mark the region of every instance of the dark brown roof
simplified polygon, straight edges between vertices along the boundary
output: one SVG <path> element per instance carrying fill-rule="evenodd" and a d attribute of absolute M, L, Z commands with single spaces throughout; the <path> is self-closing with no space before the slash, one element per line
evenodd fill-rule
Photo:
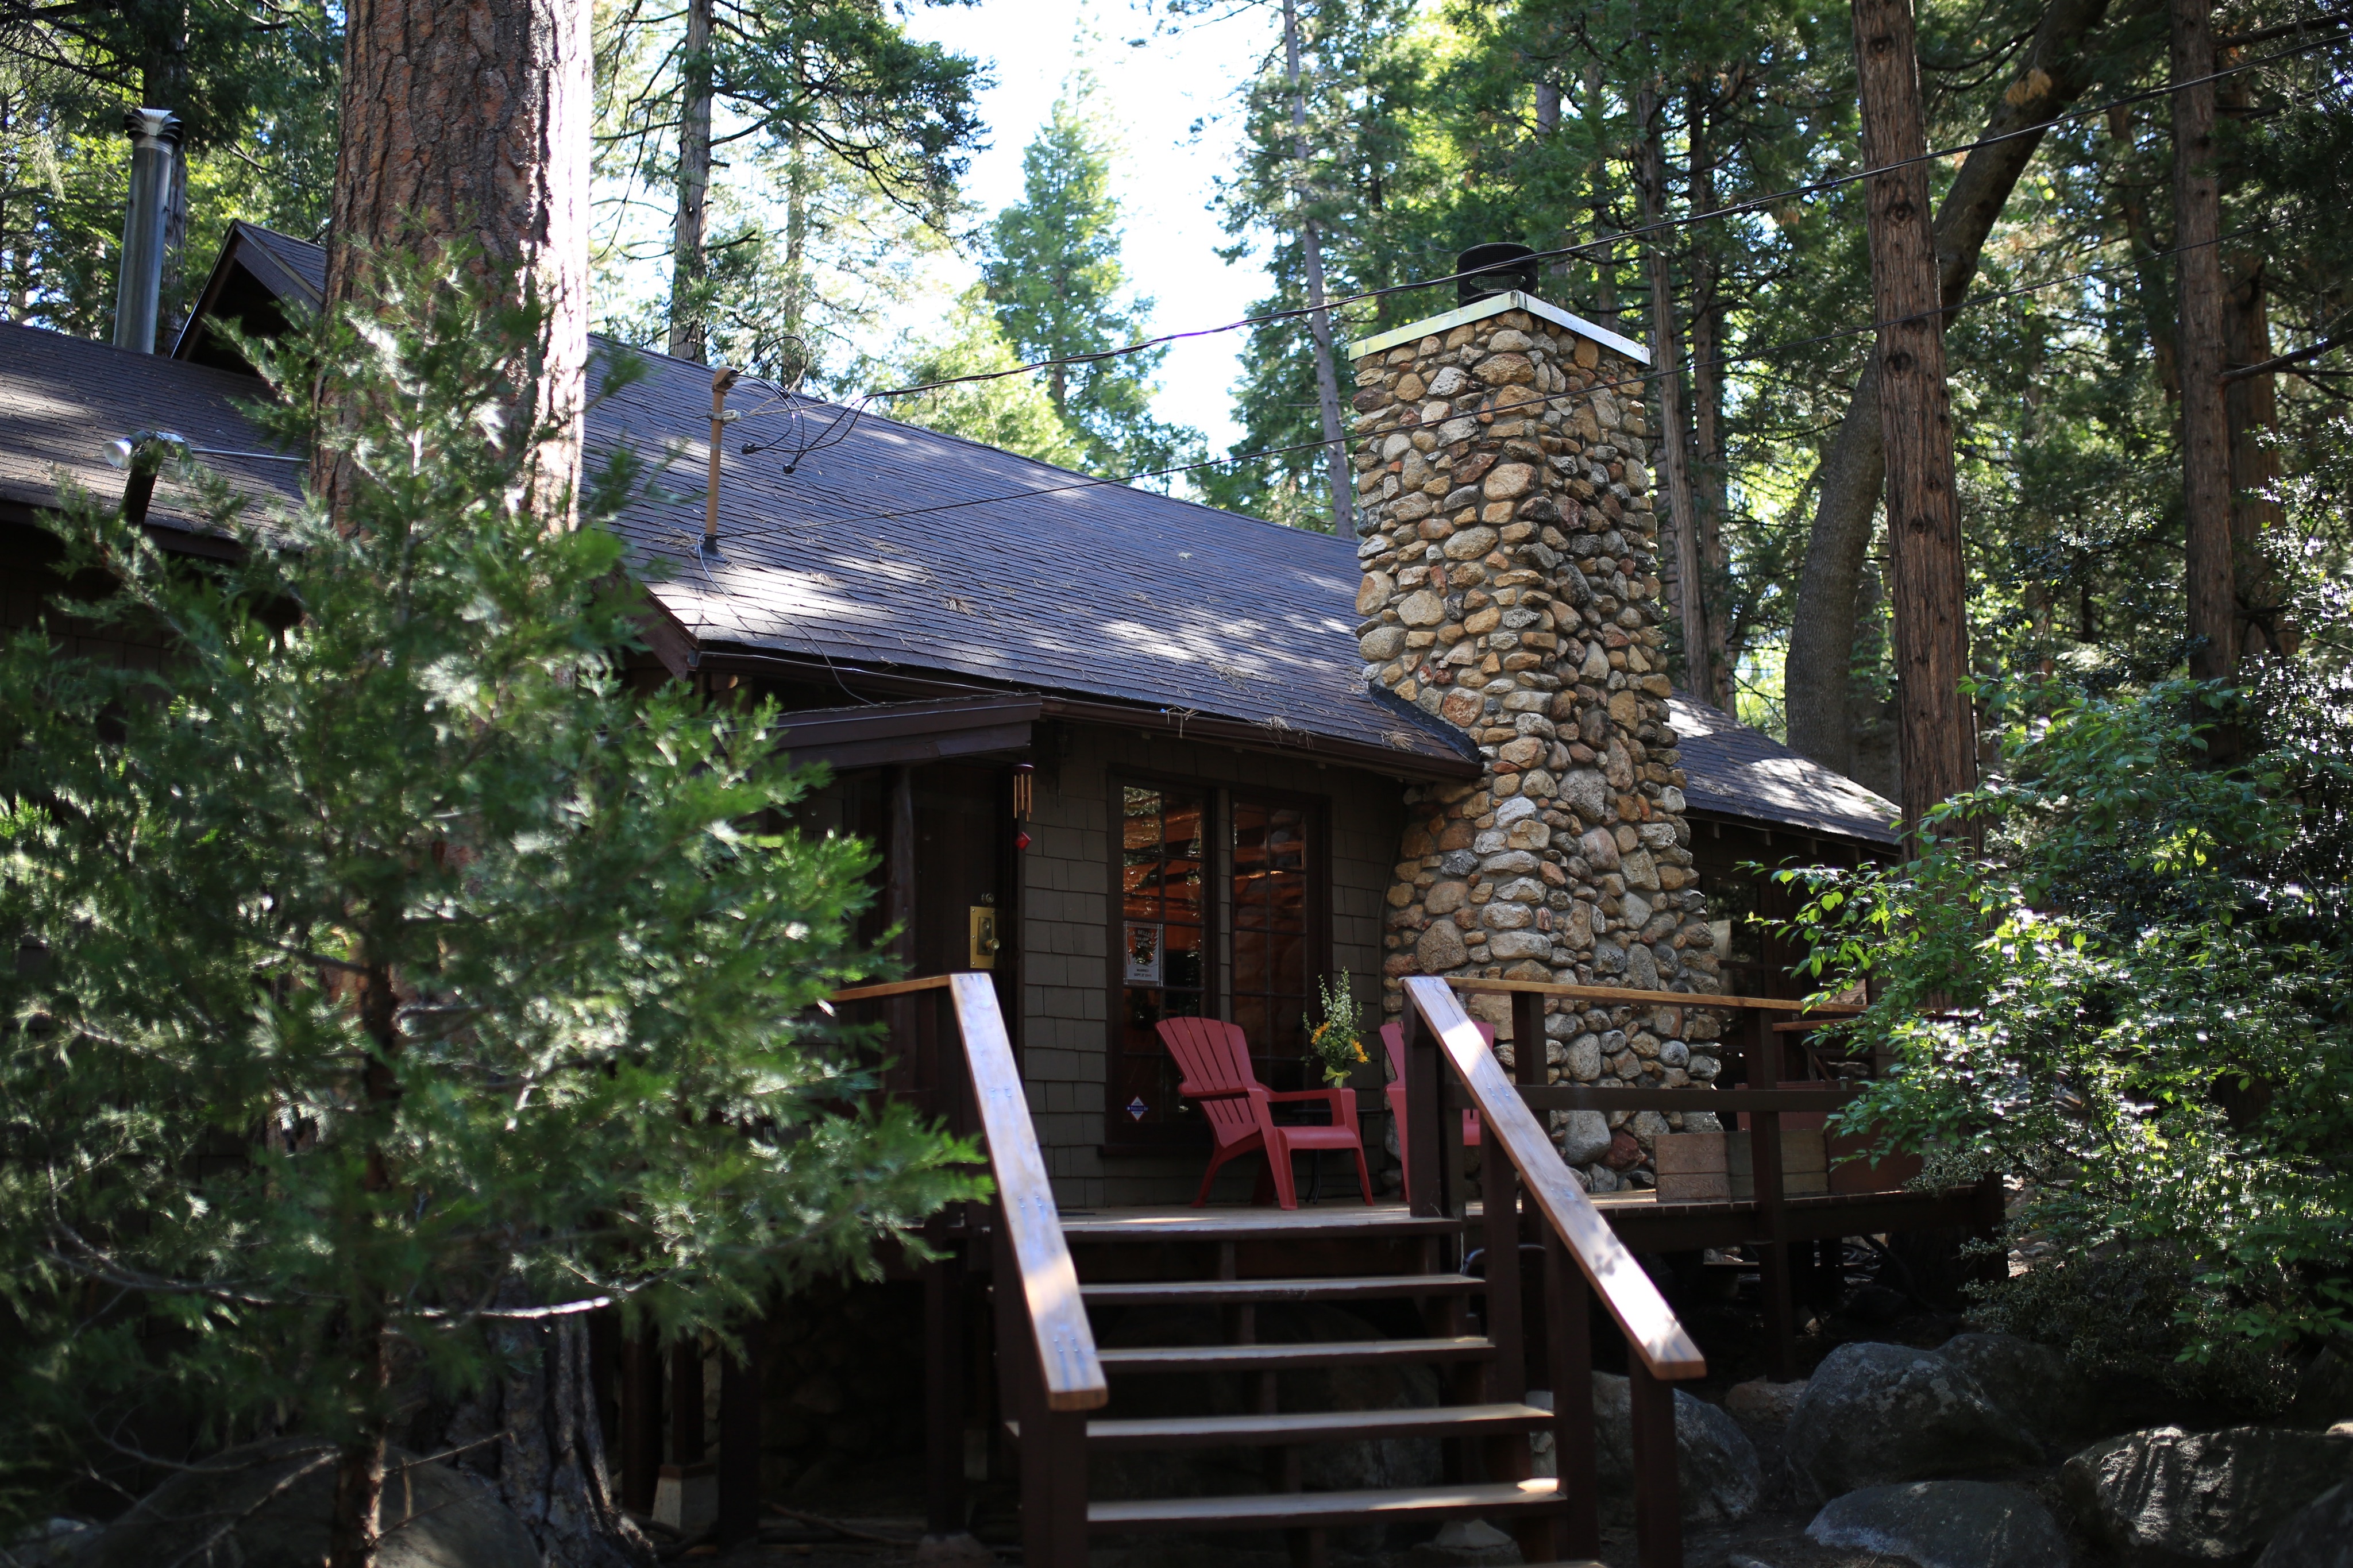
<path fill-rule="evenodd" d="M 120 500 L 126 477 L 104 460 L 105 444 L 142 429 L 170 429 L 197 447 L 240 452 L 261 450 L 264 439 L 237 405 L 255 398 L 259 387 L 251 376 L 124 350 L 36 328 L 0 324 L 0 503 L 23 513 L 56 506 L 61 477 L 109 503 Z M 292 461 L 206 456 L 199 459 L 257 501 L 297 500 L 304 465 Z M 148 515 L 151 525 L 185 531 L 198 526 L 192 493 L 165 475 L 159 479 Z"/>
<path fill-rule="evenodd" d="M 1896 805 L 1836 772 L 1805 757 L 1715 708 L 1679 692 L 1669 700 L 1669 721 L 1677 733 L 1688 805 L 1694 810 L 1894 845 L 1901 837 L 1891 825 L 1901 814 Z"/>
<path fill-rule="evenodd" d="M 783 454 L 743 455 L 739 447 L 777 433 L 774 417 L 739 423 L 723 458 L 721 563 L 700 559 L 712 373 L 706 366 L 644 352 L 644 378 L 595 405 L 587 426 L 592 450 L 629 443 L 647 455 L 677 454 L 664 479 L 678 499 L 638 506 L 622 521 L 654 597 L 702 651 L 775 654 L 806 661 L 923 670 L 995 688 L 1062 692 L 1161 710 L 1180 729 L 1196 714 L 1252 725 L 1266 743 L 1343 752 L 1405 773 L 1461 774 L 1476 754 L 1461 732 L 1365 684 L 1353 635 L 1357 571 L 1354 545 L 1084 476 L 884 417 L 802 400 L 810 424 L 843 417 L 846 438 L 786 469 Z M 317 303 L 325 271 L 322 247 L 237 223 L 205 293 L 230 299 L 250 279 Z M 748 385 L 730 399 L 741 410 L 775 399 Z"/>
<path fill-rule="evenodd" d="M 1460 773 L 1476 753 L 1464 735 L 1365 684 L 1352 634 L 1359 574 L 1352 544 L 1085 477 L 870 414 L 849 424 L 847 437 L 786 471 L 780 454 L 744 457 L 736 447 L 774 435 L 775 420 L 740 423 L 723 459 L 722 562 L 699 558 L 711 372 L 700 364 L 644 353 L 645 378 L 599 404 L 589 420 L 591 446 L 677 453 L 667 478 L 679 498 L 638 506 L 622 522 L 657 600 L 706 656 L 762 655 L 964 679 L 977 688 L 1051 692 L 1165 714 L 1173 729 L 1388 761 L 1398 772 Z M 97 494 L 118 494 L 121 479 L 99 456 L 103 440 L 143 425 L 170 424 L 198 444 L 249 449 L 259 438 L 232 404 L 255 391 L 251 378 L 23 328 L 0 331 L 0 499 L 45 503 L 55 494 L 49 465 L 63 462 Z M 1894 805 L 1712 708 L 1678 695 L 1671 704 L 1693 809 L 1892 844 Z M 237 223 L 205 293 L 227 299 L 248 285 L 315 306 L 325 271 L 321 247 Z M 297 464 L 221 465 L 259 492 L 292 496 Z M 834 721 L 846 745 L 895 717 L 849 713 Z M 1053 710 L 1105 719 L 1111 707 L 1058 700 Z M 158 489 L 157 514 L 186 518 L 169 486 Z M 748 409 L 770 399 L 748 387 L 732 400 Z M 818 423 L 844 411 L 817 404 Z"/>

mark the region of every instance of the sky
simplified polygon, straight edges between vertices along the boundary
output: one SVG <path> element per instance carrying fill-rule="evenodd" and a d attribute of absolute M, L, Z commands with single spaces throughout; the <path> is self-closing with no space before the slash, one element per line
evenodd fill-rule
<path fill-rule="evenodd" d="M 1216 177 L 1238 163 L 1241 116 L 1237 90 L 1253 75 L 1276 31 L 1269 6 L 1249 5 L 1172 37 L 1152 37 L 1148 19 L 1124 0 L 981 0 L 976 5 L 911 6 L 904 22 L 912 35 L 978 58 L 990 66 L 997 84 L 978 100 L 991 145 L 973 158 L 964 192 L 987 215 L 1020 199 L 1022 150 L 1047 119 L 1066 78 L 1079 66 L 1092 66 L 1101 83 L 1098 103 L 1121 137 L 1114 184 L 1123 205 L 1125 264 L 1136 290 L 1153 300 L 1155 331 L 1180 330 L 1236 321 L 1268 287 L 1263 270 L 1250 258 L 1229 266 L 1216 253 L 1229 242 L 1209 205 Z M 1222 451 L 1240 436 L 1230 410 L 1242 332 L 1175 344 L 1164 363 L 1155 415 L 1203 430 L 1212 451 Z M 968 266 L 947 268 L 950 296 L 976 276 Z"/>

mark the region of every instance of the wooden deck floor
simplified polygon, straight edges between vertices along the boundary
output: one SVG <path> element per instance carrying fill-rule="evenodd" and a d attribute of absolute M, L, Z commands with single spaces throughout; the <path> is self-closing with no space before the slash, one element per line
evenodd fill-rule
<path fill-rule="evenodd" d="M 1367 1237 L 1440 1233 L 1476 1220 L 1481 1206 L 1472 1202 L 1463 1221 L 1414 1217 L 1398 1199 L 1368 1205 L 1350 1196 L 1302 1204 L 1295 1211 L 1232 1204 L 1105 1206 L 1061 1211 L 1064 1234 L 1073 1242 L 1274 1239 L 1311 1230 L 1339 1230 Z M 1936 1193 L 1906 1191 L 1851 1194 L 1813 1194 L 1784 1200 L 1783 1236 L 1789 1241 L 1944 1226 L 1980 1230 L 1999 1222 L 1999 1211 L 1986 1209 L 1982 1194 L 1971 1187 Z M 1747 1199 L 1661 1203 L 1653 1192 L 1643 1190 L 1596 1195 L 1592 1201 L 1630 1246 L 1657 1249 L 1740 1245 L 1765 1235 L 1757 1205 Z"/>

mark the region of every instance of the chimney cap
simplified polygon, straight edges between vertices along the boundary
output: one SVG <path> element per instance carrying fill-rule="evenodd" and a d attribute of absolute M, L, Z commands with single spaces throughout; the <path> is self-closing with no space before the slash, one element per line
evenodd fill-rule
<path fill-rule="evenodd" d="M 164 150 L 178 144 L 184 136 L 183 124 L 170 109 L 135 106 L 124 111 L 124 130 L 137 146 L 143 149 Z"/>
<path fill-rule="evenodd" d="M 1455 271 L 1467 275 L 1457 278 L 1458 303 L 1467 306 L 1494 295 L 1516 290 L 1533 295 L 1536 290 L 1539 268 L 1532 247 L 1514 242 L 1491 242 L 1473 246 L 1458 254 Z"/>

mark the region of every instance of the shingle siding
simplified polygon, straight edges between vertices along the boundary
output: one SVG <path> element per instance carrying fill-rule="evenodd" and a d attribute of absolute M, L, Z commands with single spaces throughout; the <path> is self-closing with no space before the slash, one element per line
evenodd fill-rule
<path fill-rule="evenodd" d="M 1060 764 L 1041 764 L 1023 865 L 1022 904 L 1024 1072 L 1059 1202 L 1076 1207 L 1189 1201 L 1207 1158 L 1199 1151 L 1106 1155 L 1103 1152 L 1111 1023 L 1107 935 L 1111 914 L 1110 792 L 1113 773 L 1123 770 L 1244 790 L 1261 789 L 1320 797 L 1325 804 L 1333 965 L 1355 973 L 1368 1003 L 1378 995 L 1382 912 L 1404 819 L 1400 782 L 1359 770 L 1103 729 L 1073 727 Z M 1256 1162 L 1241 1161 L 1220 1178 L 1219 1196 L 1243 1199 L 1255 1177 Z M 1368 1118 L 1367 1137 L 1377 1138 L 1379 1122 Z"/>

